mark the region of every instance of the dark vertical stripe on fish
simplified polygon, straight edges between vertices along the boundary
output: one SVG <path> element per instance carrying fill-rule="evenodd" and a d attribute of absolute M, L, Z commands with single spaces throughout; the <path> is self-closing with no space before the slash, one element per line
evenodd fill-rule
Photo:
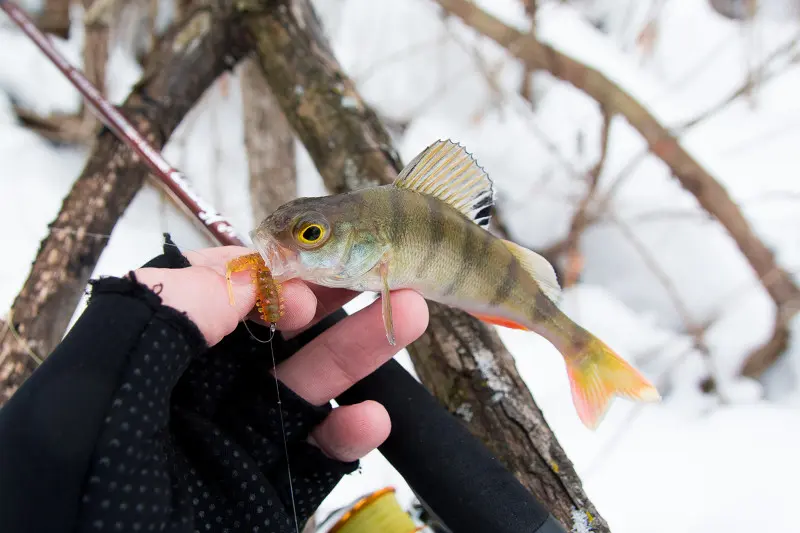
<path fill-rule="evenodd" d="M 461 250 L 461 263 L 458 271 L 454 279 L 444 293 L 445 296 L 452 296 L 466 282 L 469 275 L 476 266 L 485 260 L 485 256 L 492 242 L 492 235 L 487 232 L 482 230 L 471 221 L 467 222 L 465 220 L 463 237 L 464 239 Z M 477 228 L 481 233 L 476 233 Z"/>
<path fill-rule="evenodd" d="M 401 247 L 405 236 L 406 226 L 401 194 L 397 191 L 390 189 L 389 199 L 390 205 L 390 223 L 391 239 L 395 247 Z"/>
<path fill-rule="evenodd" d="M 490 303 L 492 307 L 497 306 L 505 302 L 509 296 L 515 284 L 518 280 L 519 270 L 520 265 L 518 260 L 513 254 L 509 253 L 510 260 L 508 264 L 504 276 L 497 278 L 499 282 L 496 289 L 495 294 Z"/>
<path fill-rule="evenodd" d="M 427 203 L 429 220 L 428 222 L 429 234 L 429 246 L 416 272 L 416 277 L 421 278 L 426 274 L 429 265 L 434 259 L 439 251 L 438 249 L 445 237 L 444 224 L 444 216 L 440 202 L 437 198 L 427 195 L 423 195 Z"/>
<path fill-rule="evenodd" d="M 353 202 L 352 207 L 356 213 L 356 219 L 358 220 L 363 218 L 365 209 L 368 204 L 369 206 L 369 201 L 363 201 L 367 199 L 365 198 L 360 201 Z"/>
<path fill-rule="evenodd" d="M 541 289 L 537 286 L 533 304 L 529 312 L 531 320 L 538 323 L 544 322 L 554 314 L 554 305 Z"/>

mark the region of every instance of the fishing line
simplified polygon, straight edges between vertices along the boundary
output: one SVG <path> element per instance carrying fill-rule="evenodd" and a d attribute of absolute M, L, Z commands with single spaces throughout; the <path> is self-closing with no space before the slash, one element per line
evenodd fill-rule
<path fill-rule="evenodd" d="M 250 336 L 250 338 L 260 343 L 265 344 L 271 343 L 274 337 L 274 331 L 271 324 L 271 334 L 269 339 L 265 340 L 260 339 L 254 335 L 247 324 L 247 320 L 243 317 L 242 322 L 245 328 Z"/>
<path fill-rule="evenodd" d="M 261 344 L 269 344 L 272 363 L 272 369 L 275 380 L 277 405 L 281 424 L 282 437 L 287 465 L 287 471 L 294 523 L 296 532 L 299 533 L 299 528 L 290 462 L 282 404 L 277 373 L 277 366 L 273 342 L 277 328 L 275 323 L 270 323 L 270 337 L 266 340 L 259 339 L 249 327 L 246 316 L 240 319 L 250 337 Z M 51 227 L 50 232 L 65 232 L 69 234 L 87 236 L 92 238 L 109 240 L 112 236 L 87 232 L 81 232 L 71 228 Z M 41 365 L 41 360 L 19 336 L 13 326 L 13 322 L 9 320 L 7 327 L 18 341 L 22 343 L 28 354 Z M 170 246 L 180 251 L 182 250 L 177 244 L 164 242 L 164 246 Z M 191 251 L 200 256 L 204 255 L 202 251 L 188 249 L 185 251 Z M 12 311 L 9 311 L 9 319 L 12 315 Z M 317 305 L 322 305 L 318 300 Z"/>
<path fill-rule="evenodd" d="M 288 445 L 286 434 L 281 398 L 280 397 L 279 383 L 277 373 L 277 368 L 273 345 L 272 341 L 275 334 L 276 326 L 273 322 L 270 326 L 271 335 L 269 341 L 273 367 L 273 374 L 275 379 L 276 395 L 279 414 L 285 454 L 287 465 L 287 472 L 289 485 L 289 489 L 296 533 L 300 533 L 295 501 L 292 478 L 289 456 Z"/>

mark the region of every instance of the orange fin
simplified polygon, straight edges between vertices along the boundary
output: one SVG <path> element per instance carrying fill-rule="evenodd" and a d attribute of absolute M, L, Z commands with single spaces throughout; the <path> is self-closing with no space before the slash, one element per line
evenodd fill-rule
<path fill-rule="evenodd" d="M 657 389 L 633 367 L 597 338 L 593 338 L 586 345 L 582 352 L 566 358 L 567 368 L 573 401 L 582 422 L 590 429 L 595 429 L 602 420 L 607 411 L 614 396 L 616 395 L 639 401 L 659 401 L 661 397 Z"/>
<path fill-rule="evenodd" d="M 529 331 L 531 330 L 524 326 L 509 319 L 501 317 L 489 315 L 471 313 L 473 314 L 471 315 L 478 319 L 487 323 L 514 329 Z"/>

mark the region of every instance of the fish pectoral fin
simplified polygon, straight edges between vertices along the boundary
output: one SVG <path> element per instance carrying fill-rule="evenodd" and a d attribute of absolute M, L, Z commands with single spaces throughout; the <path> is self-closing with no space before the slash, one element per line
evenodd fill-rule
<path fill-rule="evenodd" d="M 387 339 L 390 345 L 394 346 L 396 342 L 393 324 L 390 292 L 389 279 L 389 263 L 388 258 L 385 254 L 379 265 L 379 269 L 382 285 L 381 295 L 382 301 L 382 315 Z"/>
<path fill-rule="evenodd" d="M 471 154 L 462 146 L 450 140 L 439 140 L 429 146 L 415 157 L 400 173 L 394 183 L 395 187 L 408 189 L 437 198 L 460 212 L 470 220 L 482 227 L 488 227 L 491 217 L 491 210 L 494 204 L 493 184 L 484 169 L 480 167 Z"/>
<path fill-rule="evenodd" d="M 554 268 L 546 258 L 534 252 L 508 240 L 502 240 L 503 244 L 507 247 L 520 263 L 523 270 L 533 277 L 539 287 L 548 298 L 555 303 L 559 302 L 561 295 L 561 289 Z"/>
<path fill-rule="evenodd" d="M 512 320 L 502 317 L 484 314 L 470 313 L 471 315 L 480 320 L 487 323 L 504 327 L 512 329 L 516 329 L 521 330 L 530 331 L 530 329 Z"/>

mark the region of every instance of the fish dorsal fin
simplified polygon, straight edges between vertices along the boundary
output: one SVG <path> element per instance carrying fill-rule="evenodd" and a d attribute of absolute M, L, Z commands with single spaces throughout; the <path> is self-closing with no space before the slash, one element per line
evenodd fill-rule
<path fill-rule="evenodd" d="M 487 227 L 491 218 L 491 211 L 494 200 L 493 184 L 484 169 L 480 167 L 470 153 L 462 146 L 449 140 L 439 140 L 422 151 L 401 171 L 394 183 L 396 187 L 405 188 L 435 197 L 451 206 L 482 227 Z"/>
<path fill-rule="evenodd" d="M 504 244 L 519 261 L 523 269 L 533 277 L 542 291 L 549 299 L 555 303 L 559 302 L 561 295 L 561 289 L 557 279 L 555 271 L 549 261 L 542 256 L 534 252 L 507 240 L 502 240 Z"/>

